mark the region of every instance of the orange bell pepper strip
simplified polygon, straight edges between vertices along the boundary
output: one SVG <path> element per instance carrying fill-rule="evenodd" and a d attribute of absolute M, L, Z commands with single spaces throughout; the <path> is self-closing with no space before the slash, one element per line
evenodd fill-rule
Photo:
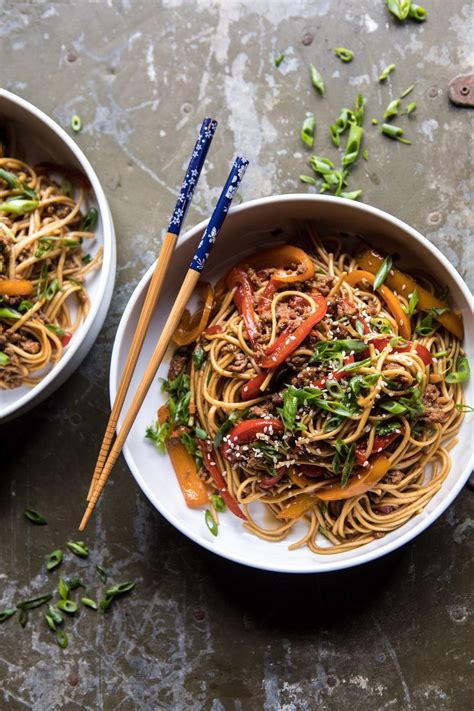
<path fill-rule="evenodd" d="M 32 282 L 24 279 L 4 279 L 0 281 L 0 295 L 13 296 L 28 296 L 33 292 L 34 286 Z"/>
<path fill-rule="evenodd" d="M 391 290 L 383 284 L 377 290 L 381 295 L 399 326 L 400 334 L 404 339 L 409 339 L 411 335 L 410 319 L 402 310 L 400 302 Z M 363 279 L 367 280 L 372 286 L 375 278 L 371 272 L 362 270 L 356 270 L 349 273 L 344 279 L 350 286 L 355 286 Z"/>
<path fill-rule="evenodd" d="M 297 519 L 306 513 L 317 503 L 314 496 L 315 495 L 303 494 L 295 499 L 276 514 L 276 518 L 280 520 L 288 520 Z"/>
<path fill-rule="evenodd" d="M 204 483 L 198 474 L 195 459 L 186 449 L 177 437 L 172 436 L 165 441 L 166 449 L 170 458 L 180 487 L 185 501 L 189 507 L 194 508 L 209 504 L 209 493 Z M 160 424 L 167 420 L 169 416 L 168 406 L 164 405 L 158 411 L 158 420 Z"/>
<path fill-rule="evenodd" d="M 314 496 L 323 501 L 333 501 L 342 500 L 361 495 L 373 488 L 385 475 L 390 467 L 390 462 L 383 454 L 370 459 L 368 466 L 359 469 L 355 475 L 350 478 L 346 486 L 342 487 L 339 480 L 334 480 L 334 483 L 315 491 Z"/>
<path fill-rule="evenodd" d="M 388 286 L 399 294 L 407 296 L 417 290 L 418 298 L 417 308 L 426 311 L 433 308 L 449 308 L 447 303 L 437 298 L 427 290 L 421 286 L 411 277 L 393 267 L 392 268 L 386 278 L 385 282 Z M 448 330 L 452 333 L 460 340 L 462 340 L 464 331 L 462 317 L 451 310 L 438 315 L 434 312 L 434 317 Z M 361 268 L 375 274 L 384 260 L 380 255 L 373 251 L 368 250 L 359 257 L 358 262 Z"/>
<path fill-rule="evenodd" d="M 314 264 L 309 255 L 300 248 L 290 245 L 281 245 L 269 249 L 257 252 L 244 260 L 236 266 L 244 269 L 247 265 L 257 270 L 271 268 L 275 268 L 278 270 L 272 275 L 272 279 L 282 282 L 298 282 L 305 281 L 313 277 L 315 270 Z M 284 267 L 289 267 L 295 264 L 304 266 L 300 273 L 285 271 Z"/>
<path fill-rule="evenodd" d="M 191 318 L 190 313 L 187 309 L 183 315 L 173 336 L 173 340 L 180 346 L 187 345 L 194 342 L 205 329 L 210 317 L 214 302 L 214 293 L 211 285 L 203 282 L 201 286 L 205 288 L 205 292 L 202 306 L 198 310 Z"/>

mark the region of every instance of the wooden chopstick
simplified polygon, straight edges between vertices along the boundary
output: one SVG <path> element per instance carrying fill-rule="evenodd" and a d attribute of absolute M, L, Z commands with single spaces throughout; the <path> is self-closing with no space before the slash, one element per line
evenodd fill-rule
<path fill-rule="evenodd" d="M 166 233 L 145 299 L 134 336 L 127 357 L 100 450 L 87 497 L 89 502 L 100 475 L 113 441 L 118 420 L 149 325 L 153 312 L 159 297 L 183 223 L 217 126 L 217 121 L 207 117 L 203 122 L 183 181 L 178 199 Z"/>
<path fill-rule="evenodd" d="M 93 490 L 85 512 L 79 527 L 81 531 L 85 528 L 101 494 L 108 478 L 119 456 L 123 446 L 159 367 L 186 306 L 199 280 L 201 272 L 208 258 L 232 201 L 247 167 L 249 161 L 238 156 L 233 165 L 219 199 L 184 279 L 183 283 L 142 378 L 106 461 L 104 464 L 97 483 Z M 140 321 L 137 328 L 141 327 Z"/>

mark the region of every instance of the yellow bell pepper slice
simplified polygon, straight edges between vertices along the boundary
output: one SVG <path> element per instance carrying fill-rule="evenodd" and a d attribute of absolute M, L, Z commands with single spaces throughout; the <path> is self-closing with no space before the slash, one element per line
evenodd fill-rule
<path fill-rule="evenodd" d="M 390 461 L 383 455 L 379 455 L 371 461 L 367 467 L 361 467 L 355 475 L 350 478 L 346 486 L 342 487 L 339 481 L 327 487 L 321 488 L 314 493 L 316 497 L 324 501 L 331 501 L 342 500 L 361 495 L 373 488 L 385 475 L 390 467 Z"/>

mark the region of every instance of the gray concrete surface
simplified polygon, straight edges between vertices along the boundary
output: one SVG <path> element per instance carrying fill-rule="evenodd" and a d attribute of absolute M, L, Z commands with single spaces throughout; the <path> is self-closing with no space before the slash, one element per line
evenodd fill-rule
<path fill-rule="evenodd" d="M 447 83 L 468 68 L 472 42 L 471 5 L 461 0 L 427 1 L 429 21 L 396 26 L 381 1 L 298 0 L 115 2 L 23 2 L 0 0 L 0 84 L 35 103 L 67 128 L 72 114 L 80 113 L 85 126 L 76 139 L 94 165 L 109 197 L 117 229 L 119 268 L 115 295 L 107 322 L 93 350 L 78 372 L 45 405 L 1 429 L 0 523 L 1 527 L 0 590 L 1 609 L 16 598 L 50 588 L 43 564 L 45 554 L 76 534 L 86 489 L 108 412 L 107 378 L 110 353 L 118 321 L 137 280 L 154 258 L 201 117 L 211 114 L 221 121 L 209 162 L 188 219 L 190 225 L 208 214 L 235 151 L 245 152 L 252 162 L 242 190 L 243 199 L 281 192 L 307 191 L 296 178 L 305 171 L 305 154 L 297 133 L 307 110 L 317 115 L 317 152 L 333 156 L 324 128 L 362 91 L 368 100 L 368 116 L 380 116 L 389 100 L 415 81 L 416 115 L 405 121 L 413 146 L 392 143 L 367 126 L 368 161 L 355 168 L 350 186 L 364 189 L 363 199 L 404 219 L 426 234 L 466 277 L 473 255 L 469 232 L 470 114 L 447 103 Z M 68 624 L 71 644 L 65 652 L 57 648 L 38 611 L 24 630 L 13 620 L 0 627 L 0 709 L 205 709 L 209 711 L 385 709 L 463 711 L 473 707 L 472 613 L 469 595 L 472 583 L 472 493 L 465 489 L 449 510 L 432 528 L 398 553 L 376 563 L 341 574 L 300 577 L 264 574 L 230 564 L 194 546 L 159 516 L 136 487 L 124 463 L 120 462 L 85 539 L 91 547 L 91 560 L 109 567 L 113 580 L 136 579 L 137 589 L 103 616 L 86 610 Z M 316 97 L 307 79 L 309 61 L 315 63 L 327 79 L 327 98 Z M 48 527 L 32 527 L 21 516 L 27 505 L 47 514 Z M 64 568 L 81 572 L 98 589 L 91 563 L 71 559 Z M 344 66 L 330 51 L 335 46 L 347 46 L 356 53 L 352 63 Z M 376 82 L 380 70 L 393 61 L 398 67 L 385 87 Z M 272 60 L 283 51 L 286 61 L 276 70 Z M 310 45 L 301 43 L 306 33 L 313 37 Z"/>

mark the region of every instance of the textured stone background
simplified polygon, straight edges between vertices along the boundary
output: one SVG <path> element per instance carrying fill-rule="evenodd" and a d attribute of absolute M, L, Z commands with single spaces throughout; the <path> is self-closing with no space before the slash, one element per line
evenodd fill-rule
<path fill-rule="evenodd" d="M 16 599 L 51 588 L 44 570 L 44 555 L 76 534 L 88 481 L 108 413 L 107 374 L 116 326 L 133 288 L 156 253 L 201 117 L 212 114 L 221 122 L 187 224 L 206 217 L 234 153 L 242 150 L 252 161 L 242 191 L 244 199 L 280 192 L 307 191 L 296 179 L 305 169 L 305 155 L 297 135 L 306 111 L 315 112 L 318 121 L 317 152 L 335 156 L 324 131 L 343 105 L 351 105 L 358 90 L 368 98 L 367 116 L 380 116 L 388 102 L 414 81 L 418 112 L 404 123 L 414 144 L 409 148 L 383 138 L 368 124 L 366 141 L 370 160 L 355 168 L 350 187 L 364 189 L 363 199 L 404 219 L 429 237 L 465 276 L 474 254 L 468 228 L 471 115 L 448 104 L 447 85 L 455 75 L 468 69 L 472 40 L 471 5 L 460 0 L 427 1 L 428 23 L 396 26 L 380 1 L 297 0 L 117 2 L 20 2 L 0 0 L 0 84 L 38 105 L 67 128 L 74 112 L 82 116 L 85 129 L 75 137 L 96 169 L 110 200 L 118 237 L 118 275 L 113 303 L 104 330 L 81 368 L 56 395 L 27 416 L 2 427 L 0 497 L 0 610 Z M 187 541 L 150 507 L 121 461 L 87 533 L 92 562 L 103 562 L 115 580 L 136 579 L 137 589 L 105 616 L 86 610 L 69 623 L 70 647 L 61 652 L 37 611 L 24 631 L 13 619 L 0 627 L 0 709 L 205 709 L 209 711 L 383 709 L 464 711 L 472 707 L 472 630 L 469 591 L 472 580 L 472 494 L 466 489 L 433 528 L 396 554 L 373 564 L 341 574 L 299 577 L 258 573 L 223 561 Z M 82 573 L 95 595 L 100 586 L 90 563 L 69 558 L 64 571 Z M 307 66 L 313 61 L 326 77 L 327 97 L 321 100 L 309 86 Z M 51 525 L 37 529 L 23 520 L 22 511 L 27 505 L 46 513 Z M 353 49 L 355 61 L 345 66 L 330 51 L 336 45 Z M 380 70 L 393 61 L 398 68 L 384 87 L 376 82 Z M 277 71 L 272 60 L 282 51 L 287 59 Z M 309 47 L 301 42 L 307 32 L 314 37 Z"/>

